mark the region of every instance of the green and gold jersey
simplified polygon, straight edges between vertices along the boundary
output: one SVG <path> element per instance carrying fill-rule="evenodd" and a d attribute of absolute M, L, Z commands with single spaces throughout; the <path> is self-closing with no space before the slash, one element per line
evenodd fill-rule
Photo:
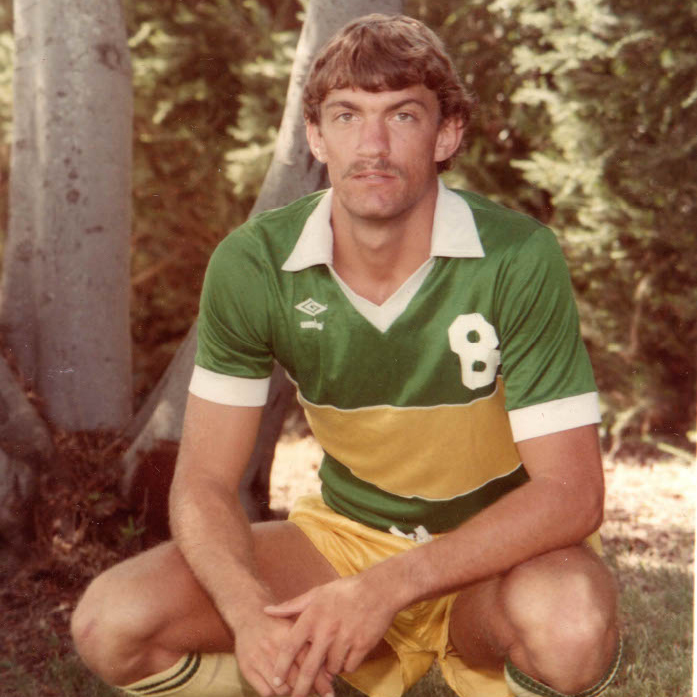
<path fill-rule="evenodd" d="M 335 511 L 373 527 L 410 532 L 420 524 L 433 533 L 449 530 L 528 479 L 514 442 L 598 421 L 597 395 L 587 354 L 583 345 L 567 268 L 553 233 L 536 221 L 471 193 L 450 191 L 440 184 L 429 259 L 384 305 L 376 306 L 353 292 L 332 269 L 331 191 L 314 194 L 283 208 L 258 215 L 228 236 L 212 254 L 201 299 L 196 364 L 190 390 L 201 397 L 225 404 L 263 405 L 274 360 L 280 363 L 296 386 L 311 428 L 326 453 L 320 470 L 323 498 Z"/>

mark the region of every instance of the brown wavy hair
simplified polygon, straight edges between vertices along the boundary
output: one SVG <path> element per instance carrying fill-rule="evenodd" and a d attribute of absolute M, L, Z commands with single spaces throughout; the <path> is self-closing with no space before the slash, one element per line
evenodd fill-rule
<path fill-rule="evenodd" d="M 350 22 L 324 46 L 314 60 L 303 93 L 304 120 L 313 124 L 320 124 L 320 106 L 330 91 L 335 89 L 354 88 L 372 92 L 401 90 L 414 85 L 422 84 L 435 93 L 439 102 L 441 120 L 458 118 L 466 129 L 470 122 L 475 102 L 474 97 L 466 91 L 440 39 L 420 21 L 403 15 L 386 15 L 377 13 L 364 16 Z M 445 161 L 438 163 L 438 172 L 451 168 L 454 159 L 464 146 L 464 138 L 457 152 Z"/>

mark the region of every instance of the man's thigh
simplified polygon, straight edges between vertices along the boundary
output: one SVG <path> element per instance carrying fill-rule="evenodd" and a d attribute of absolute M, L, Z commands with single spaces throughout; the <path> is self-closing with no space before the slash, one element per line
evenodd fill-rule
<path fill-rule="evenodd" d="M 110 608 L 117 608 L 138 635 L 133 637 L 134 641 L 157 645 L 168 653 L 184 653 L 192 651 L 219 652 L 233 651 L 233 638 L 207 594 L 195 577 L 175 543 L 167 542 L 119 564 L 109 570 L 90 587 L 85 595 L 86 604 L 108 613 Z M 338 576 L 331 566 L 296 526 L 286 520 L 253 524 L 252 529 L 256 566 L 261 580 L 281 602 L 308 590 L 313 586 L 333 580 Z M 236 579 L 230 578 L 230 594 L 235 594 Z"/>
<path fill-rule="evenodd" d="M 450 638 L 456 650 L 471 667 L 502 668 L 505 657 L 519 652 L 530 629 L 544 623 L 560 623 L 575 613 L 581 615 L 590 611 L 606 617 L 610 624 L 614 623 L 616 610 L 616 587 L 610 571 L 591 548 L 585 544 L 548 553 L 524 562 L 506 573 L 471 585 L 461 591 L 455 600 L 450 621 Z"/>

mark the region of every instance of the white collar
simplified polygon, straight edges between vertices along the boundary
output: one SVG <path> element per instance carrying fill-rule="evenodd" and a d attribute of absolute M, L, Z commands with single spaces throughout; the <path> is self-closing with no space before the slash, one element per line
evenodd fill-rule
<path fill-rule="evenodd" d="M 448 189 L 439 178 L 439 186 L 434 215 L 430 257 L 480 258 L 485 256 L 470 207 L 459 195 Z M 333 235 L 331 225 L 331 210 L 333 191 L 329 188 L 309 217 L 292 252 L 283 265 L 282 271 L 299 271 L 321 263 L 331 267 L 333 262 Z"/>

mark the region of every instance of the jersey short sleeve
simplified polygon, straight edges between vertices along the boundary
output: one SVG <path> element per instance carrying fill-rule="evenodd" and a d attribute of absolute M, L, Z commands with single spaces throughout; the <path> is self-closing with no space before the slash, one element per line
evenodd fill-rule
<path fill-rule="evenodd" d="M 264 402 L 273 363 L 269 340 L 265 269 L 264 256 L 254 247 L 254 241 L 244 226 L 228 236 L 215 250 L 208 265 L 201 294 L 197 330 L 197 349 L 191 391 L 201 396 L 227 404 L 257 405 Z"/>
<path fill-rule="evenodd" d="M 506 389 L 506 405 L 510 418 L 515 440 L 520 440 L 597 422 L 599 418 L 597 394 L 590 361 L 581 336 L 578 316 L 568 269 L 557 240 L 549 229 L 540 227 L 531 234 L 521 246 L 515 248 L 509 259 L 498 302 L 502 373 Z"/>

